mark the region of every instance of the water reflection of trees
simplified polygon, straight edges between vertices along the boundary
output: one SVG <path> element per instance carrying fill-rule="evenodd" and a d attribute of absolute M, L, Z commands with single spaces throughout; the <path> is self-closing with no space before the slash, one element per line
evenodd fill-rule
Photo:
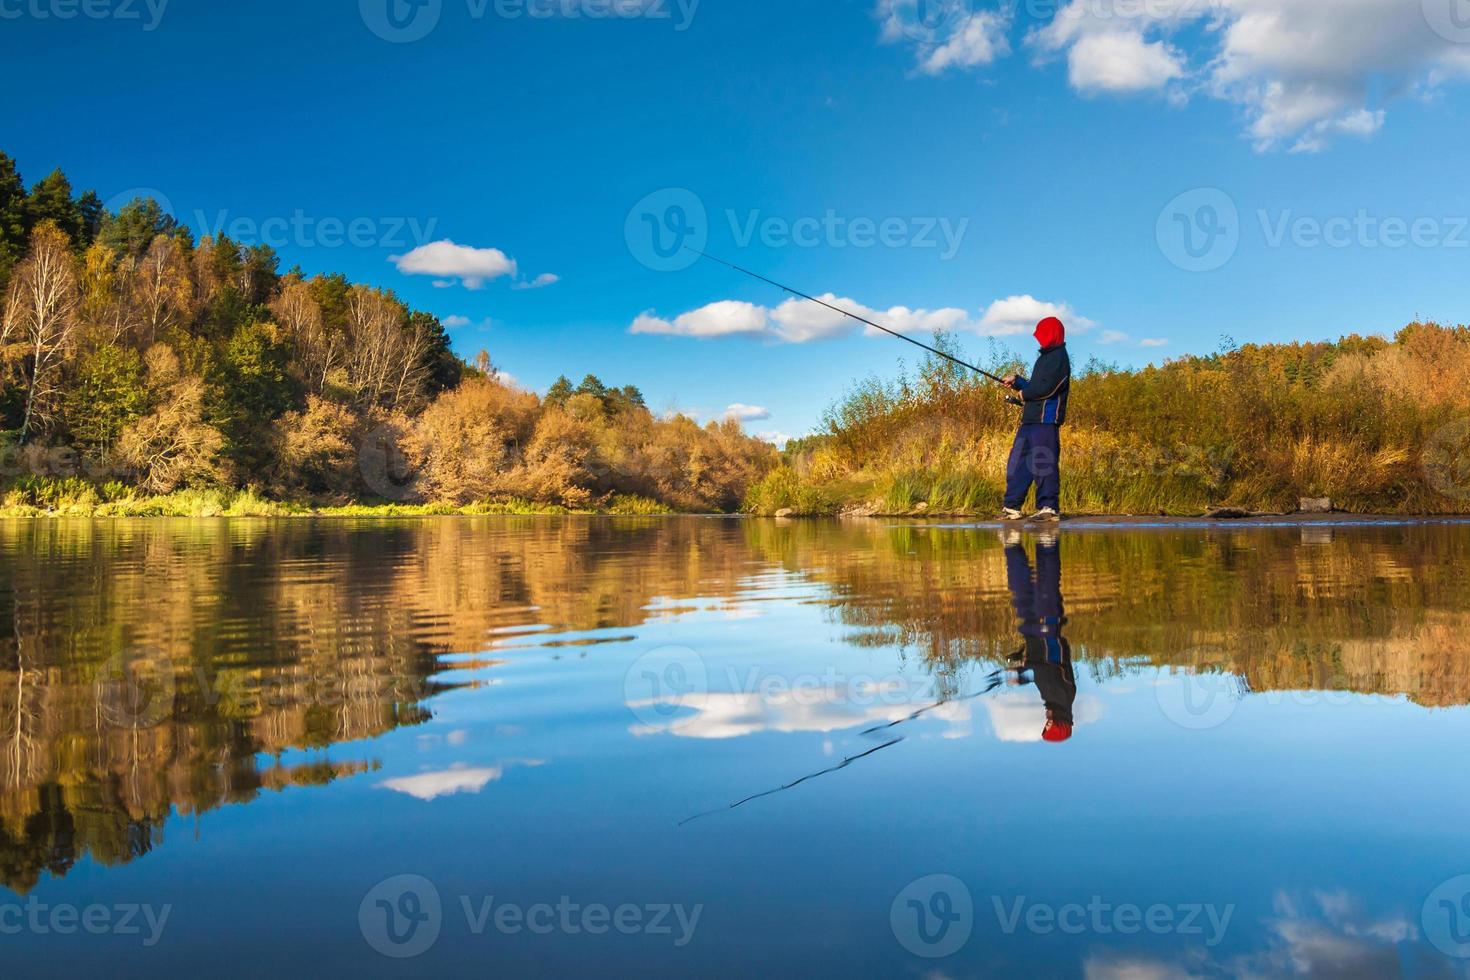
<path fill-rule="evenodd" d="M 445 654 L 486 652 L 509 632 L 540 626 L 559 633 L 635 627 L 693 597 L 735 599 L 775 565 L 823 586 L 830 614 L 854 644 L 902 644 L 947 677 L 976 662 L 997 663 L 1016 643 L 1001 545 L 991 532 L 851 523 L 463 518 L 406 522 L 0 521 L 0 881 L 22 890 L 88 856 L 102 863 L 126 862 L 156 846 L 171 813 L 194 814 L 294 787 L 323 784 L 373 767 L 370 746 L 340 747 L 426 720 L 430 698 L 459 682 L 440 660 Z M 1062 534 L 1063 583 L 1077 660 L 1101 676 L 1157 665 L 1236 672 L 1255 690 L 1289 688 L 1401 693 L 1429 706 L 1470 702 L 1470 653 L 1453 641 L 1470 627 L 1470 587 L 1459 573 L 1470 558 L 1470 533 L 1439 529 L 1359 531 L 1305 543 L 1297 532 Z M 148 710 L 131 724 L 119 681 L 135 681 Z"/>
<path fill-rule="evenodd" d="M 1470 559 L 1470 530 L 1432 527 L 1354 529 L 1327 536 L 1295 529 L 1062 533 L 1063 586 L 1078 659 L 1103 678 L 1146 665 L 1239 674 L 1251 690 L 1321 690 L 1405 695 L 1423 705 L 1442 706 L 1470 703 L 1470 649 L 1452 641 L 1470 630 L 1470 580 L 1462 573 Z M 834 524 L 751 522 L 745 530 L 754 551 L 830 585 L 839 621 L 856 628 L 858 642 L 903 642 L 943 671 L 974 661 L 998 662 L 1015 644 L 1001 546 L 993 532 L 865 522 Z"/>
<path fill-rule="evenodd" d="M 373 767 L 369 749 L 359 748 L 344 762 L 327 750 L 426 720 L 428 699 L 456 683 L 439 661 L 444 654 L 485 651 L 499 631 L 536 623 L 567 631 L 640 624 L 652 597 L 729 594 L 751 560 L 734 524 L 710 521 L 559 521 L 490 518 L 400 522 L 134 521 L 0 522 L 0 813 L 0 880 L 14 889 L 30 889 L 43 873 L 62 874 L 85 854 L 104 864 L 127 862 L 157 845 L 171 813 L 196 814 L 292 787 L 323 784 Z"/>

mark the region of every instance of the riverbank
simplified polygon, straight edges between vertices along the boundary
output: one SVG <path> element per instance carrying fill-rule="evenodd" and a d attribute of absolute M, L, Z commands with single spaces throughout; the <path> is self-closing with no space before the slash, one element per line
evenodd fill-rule
<path fill-rule="evenodd" d="M 0 501 L 0 519 L 55 518 L 215 517 L 238 518 L 282 517 L 372 517 L 579 515 L 655 516 L 676 514 L 675 510 L 650 499 L 628 495 L 613 496 L 597 506 L 576 509 L 521 500 L 459 504 L 446 502 L 417 504 L 381 501 L 324 504 L 315 502 L 271 500 L 248 490 L 214 488 L 182 491 L 163 495 L 141 495 L 126 492 L 109 499 L 87 494 L 51 498 L 8 494 Z"/>

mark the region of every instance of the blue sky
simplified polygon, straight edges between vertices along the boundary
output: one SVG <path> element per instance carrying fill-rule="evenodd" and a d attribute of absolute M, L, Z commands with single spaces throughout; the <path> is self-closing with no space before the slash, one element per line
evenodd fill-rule
<path fill-rule="evenodd" d="M 1268 341 L 1393 331 L 1416 316 L 1463 321 L 1470 246 L 1464 75 L 1470 70 L 1470 1 L 1456 0 L 1031 0 L 1006 6 L 987 0 L 533 0 L 434 0 L 380 0 L 230 4 L 151 0 L 0 0 L 0 69 L 11 95 L 0 114 L 0 143 L 32 182 L 56 166 L 108 198 L 146 188 L 201 234 L 218 228 L 276 245 L 285 263 L 383 285 L 446 320 L 466 357 L 483 347 L 522 384 L 543 390 L 559 373 L 641 385 L 653 406 L 717 416 L 733 405 L 750 406 L 752 431 L 803 434 L 855 378 L 894 372 L 905 345 L 846 329 L 712 263 L 669 271 L 651 248 L 650 228 L 691 230 L 714 253 L 917 331 L 945 325 L 979 356 L 989 334 L 1024 352 L 1036 314 L 1059 311 L 1073 329 L 1073 353 L 1133 365 L 1217 348 L 1221 337 Z"/>

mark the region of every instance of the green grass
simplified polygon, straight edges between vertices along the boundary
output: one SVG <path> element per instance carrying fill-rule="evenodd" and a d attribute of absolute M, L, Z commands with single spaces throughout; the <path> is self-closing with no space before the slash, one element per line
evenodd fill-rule
<path fill-rule="evenodd" d="M 0 495 L 0 518 L 83 517 L 226 517 L 230 518 L 311 516 L 338 517 L 520 516 L 580 514 L 604 514 L 624 516 L 659 516 L 676 512 L 655 500 L 632 495 L 616 495 L 599 508 L 574 511 L 564 507 L 518 500 L 480 502 L 463 505 L 445 502 L 416 504 L 386 502 L 357 502 L 343 505 L 315 506 L 308 503 L 270 500 L 249 489 L 213 488 L 186 489 L 163 495 L 143 495 L 115 481 L 99 486 L 79 478 L 24 477 L 16 480 Z"/>
<path fill-rule="evenodd" d="M 802 478 L 795 470 L 784 466 L 770 472 L 747 492 L 743 510 L 748 513 L 769 517 L 787 509 L 796 515 L 811 516 L 837 513 L 840 499 L 828 489 L 816 487 Z"/>

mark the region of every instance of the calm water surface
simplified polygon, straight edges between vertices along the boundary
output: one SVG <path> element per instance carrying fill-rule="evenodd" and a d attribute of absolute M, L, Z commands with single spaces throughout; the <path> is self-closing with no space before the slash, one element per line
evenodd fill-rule
<path fill-rule="evenodd" d="M 1470 526 L 1026 533 L 1011 540 L 979 528 L 713 520 L 453 518 L 410 522 L 271 521 L 0 522 L 0 971 L 5 976 L 327 975 L 626 976 L 1466 976 L 1470 958 L 1470 797 Z"/>

